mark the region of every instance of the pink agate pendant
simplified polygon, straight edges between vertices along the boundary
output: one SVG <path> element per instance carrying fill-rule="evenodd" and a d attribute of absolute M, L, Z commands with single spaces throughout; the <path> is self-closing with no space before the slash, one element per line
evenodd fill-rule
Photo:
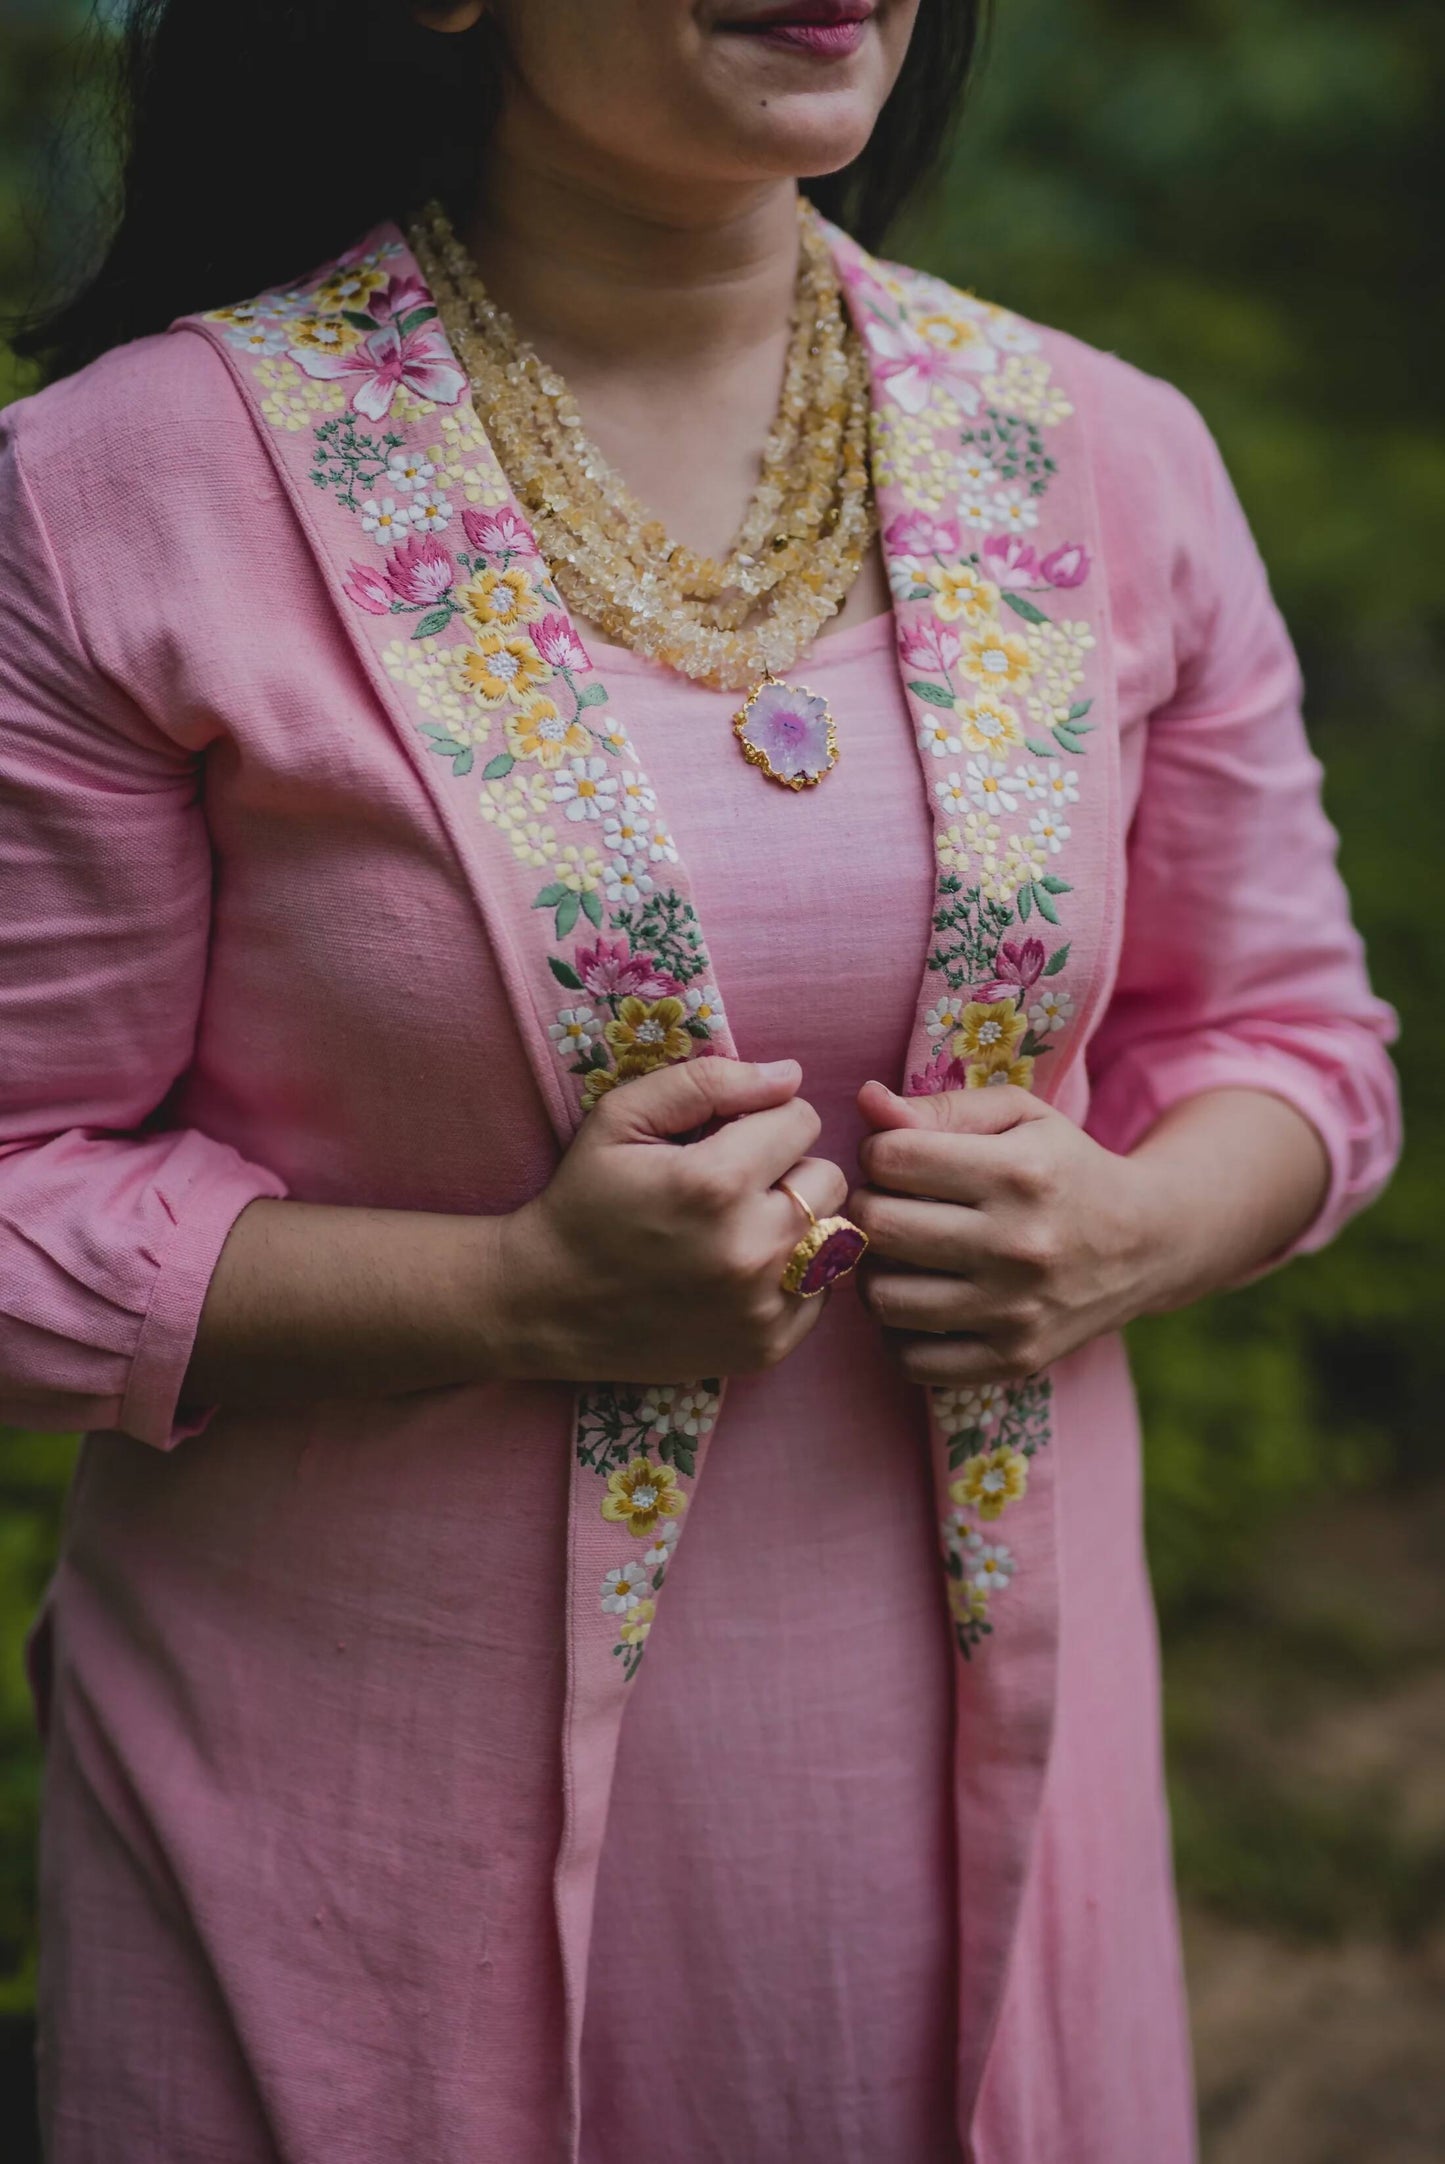
<path fill-rule="evenodd" d="M 745 758 L 775 782 L 796 791 L 819 783 L 837 762 L 839 756 L 833 719 L 826 700 L 803 687 L 790 685 L 767 674 L 759 681 L 734 719 L 733 726 Z"/>

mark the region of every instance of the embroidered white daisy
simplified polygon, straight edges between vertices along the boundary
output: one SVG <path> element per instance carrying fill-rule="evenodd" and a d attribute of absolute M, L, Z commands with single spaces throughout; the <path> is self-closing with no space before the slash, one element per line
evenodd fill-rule
<path fill-rule="evenodd" d="M 656 796 L 644 774 L 632 769 L 624 768 L 619 778 L 618 799 L 619 807 L 632 816 L 651 814 L 656 808 Z"/>
<path fill-rule="evenodd" d="M 945 816 L 951 819 L 959 817 L 967 812 L 974 800 L 971 796 L 963 776 L 956 770 L 946 775 L 943 780 L 934 784 L 934 793 L 939 799 Z"/>
<path fill-rule="evenodd" d="M 992 490 L 965 486 L 960 496 L 957 507 L 958 515 L 963 524 L 969 527 L 982 530 L 991 530 L 997 523 L 994 512 L 994 494 Z"/>
<path fill-rule="evenodd" d="M 1008 811 L 1014 811 L 1017 800 L 1006 762 L 981 756 L 969 760 L 965 776 L 967 795 L 972 804 L 984 809 L 1002 808 Z"/>
<path fill-rule="evenodd" d="M 695 1437 L 708 1433 L 714 1425 L 720 1403 L 717 1394 L 700 1387 L 693 1387 L 676 1391 L 671 1409 L 670 1424 L 673 1431 Z"/>
<path fill-rule="evenodd" d="M 919 560 L 913 557 L 903 556 L 891 561 L 888 568 L 889 583 L 895 598 L 915 598 L 916 589 L 928 586 L 928 575 Z"/>
<path fill-rule="evenodd" d="M 608 1571 L 602 1580 L 601 1605 L 604 1612 L 612 1614 L 627 1614 L 651 1593 L 645 1557 L 641 1562 L 622 1565 Z"/>
<path fill-rule="evenodd" d="M 411 509 L 407 506 L 399 506 L 390 495 L 379 500 L 370 498 L 362 505 L 362 531 L 372 537 L 381 547 L 389 547 L 405 540 L 411 528 Z"/>
<path fill-rule="evenodd" d="M 1072 1016 L 1074 1009 L 1073 999 L 1064 989 L 1044 989 L 1028 1011 L 1029 1022 L 1036 1033 L 1042 1035 L 1064 1026 Z"/>
<path fill-rule="evenodd" d="M 652 862 L 678 862 L 678 852 L 675 842 L 666 827 L 654 821 L 647 836 L 648 854 Z"/>
<path fill-rule="evenodd" d="M 1038 501 L 1023 484 L 1009 483 L 995 490 L 992 499 L 995 526 L 1000 532 L 1021 531 L 1036 527 L 1039 519 Z"/>
<path fill-rule="evenodd" d="M 1077 770 L 1064 768 L 1059 760 L 1051 759 L 1047 762 L 1046 781 L 1046 797 L 1057 807 L 1077 802 L 1079 798 Z"/>
<path fill-rule="evenodd" d="M 453 517 L 452 507 L 445 494 L 426 488 L 417 488 L 413 493 L 410 514 L 413 526 L 417 531 L 442 532 L 450 525 Z"/>
<path fill-rule="evenodd" d="M 1013 778 L 1013 786 L 1017 792 L 1027 803 L 1038 804 L 1050 801 L 1050 781 L 1045 766 L 1037 764 L 1023 764 L 1016 769 Z"/>
<path fill-rule="evenodd" d="M 609 772 L 606 761 L 596 757 L 571 759 L 566 770 L 558 773 L 553 786 L 553 801 L 563 807 L 567 818 L 574 821 L 606 819 L 616 808 L 618 778 Z"/>
<path fill-rule="evenodd" d="M 405 493 L 426 489 L 435 477 L 436 469 L 420 448 L 395 448 L 389 453 L 387 463 L 387 478 L 392 485 Z"/>
<path fill-rule="evenodd" d="M 982 497 L 992 494 L 1000 485 L 999 478 L 987 455 L 978 449 L 966 449 L 962 456 L 960 470 L 965 491 Z"/>
<path fill-rule="evenodd" d="M 951 1036 L 961 1025 L 965 1001 L 961 998 L 948 998 L 939 1001 L 925 1016 L 925 1024 L 928 1034 L 936 1039 Z M 936 1398 L 953 1393 L 937 1392 Z"/>
<path fill-rule="evenodd" d="M 601 1036 L 603 1026 L 599 1017 L 585 1005 L 560 1010 L 556 1022 L 549 1026 L 549 1035 L 561 1049 L 582 1052 Z"/>
<path fill-rule="evenodd" d="M 992 343 L 1005 353 L 1021 354 L 1034 352 L 1040 344 L 1038 334 L 1014 316 L 1003 313 L 990 322 L 989 335 Z"/>
<path fill-rule="evenodd" d="M 1014 1572 L 1015 1564 L 1010 1550 L 1002 1544 L 991 1544 L 974 1535 L 965 1544 L 963 1562 L 968 1581 L 973 1587 L 990 1592 L 1006 1588 Z"/>
<path fill-rule="evenodd" d="M 653 890 L 654 883 L 649 872 L 636 860 L 618 856 L 609 861 L 603 872 L 603 887 L 608 900 L 616 904 L 631 904 L 639 902 Z"/>
<path fill-rule="evenodd" d="M 606 820 L 603 827 L 603 844 L 615 857 L 634 858 L 644 854 L 647 847 L 647 835 L 644 826 L 631 815 L 630 810 L 624 810 L 620 815 Z"/>
<path fill-rule="evenodd" d="M 689 1021 L 695 1021 L 710 1030 L 722 1021 L 722 1010 L 720 996 L 716 988 L 710 984 L 687 988 L 684 997 Z"/>
<path fill-rule="evenodd" d="M 664 1570 L 671 1560 L 680 1531 L 680 1526 L 676 1520 L 665 1520 L 658 1526 L 653 1544 L 643 1553 L 643 1562 L 650 1571 Z"/>
<path fill-rule="evenodd" d="M 935 756 L 958 755 L 963 748 L 961 738 L 953 732 L 954 716 L 940 711 L 930 713 L 920 726 L 918 740 L 921 748 Z"/>
<path fill-rule="evenodd" d="M 648 1391 L 643 1398 L 639 1410 L 639 1416 L 655 1435 L 664 1435 L 671 1432 L 673 1407 L 679 1394 L 678 1386 L 659 1386 Z"/>
<path fill-rule="evenodd" d="M 270 327 L 260 320 L 235 325 L 227 334 L 227 342 L 232 346 L 257 358 L 269 358 L 281 353 L 289 342 L 285 331 L 278 327 Z"/>
<path fill-rule="evenodd" d="M 1052 807 L 1046 807 L 1035 813 L 1030 822 L 1030 831 L 1043 842 L 1051 854 L 1058 854 L 1071 832 L 1071 828 Z"/>
<path fill-rule="evenodd" d="M 932 1393 L 935 1416 L 946 1431 L 951 1434 L 974 1428 L 988 1428 L 995 1424 L 1007 1404 L 1007 1392 L 1002 1384 L 990 1383 L 976 1386 L 938 1389 Z"/>

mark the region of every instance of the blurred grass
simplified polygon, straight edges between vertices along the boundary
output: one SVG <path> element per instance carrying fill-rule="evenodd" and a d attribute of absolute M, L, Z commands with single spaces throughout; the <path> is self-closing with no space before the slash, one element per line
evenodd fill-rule
<path fill-rule="evenodd" d="M 1350 1597 L 1283 1610 L 1271 1590 L 1276 1545 L 1389 1501 L 1408 1520 L 1438 1476 L 1444 1330 L 1445 957 L 1434 890 L 1445 785 L 1439 740 L 1440 565 L 1445 559 L 1445 445 L 1438 423 L 1445 156 L 1434 120 L 1445 66 L 1445 12 L 1432 0 L 1087 0 L 999 0 L 989 60 L 941 200 L 896 242 L 895 252 L 1171 378 L 1196 400 L 1222 444 L 1305 662 L 1310 724 L 1378 989 L 1400 1009 L 1410 1155 L 1386 1198 L 1329 1250 L 1256 1287 L 1135 1328 L 1132 1344 L 1146 1413 L 1149 1543 L 1165 1634 L 1177 1849 L 1183 1888 L 1222 1912 L 1310 1938 L 1365 1931 L 1406 1939 L 1445 1917 L 1445 1862 L 1435 1833 L 1399 1823 L 1394 1789 L 1312 1768 L 1286 1747 L 1310 1707 L 1369 1708 L 1441 1657 L 1440 1616 L 1395 1628 L 1395 1566 L 1328 1566 Z M 35 1762 L 19 1645 L 48 1568 L 72 1446 L 62 1439 L 0 1435 L 0 2013 L 30 1993 Z M 0 301 L 28 291 L 31 217 L 44 194 L 51 248 L 69 256 L 88 189 L 84 159 L 57 144 L 89 123 L 92 75 L 70 41 L 76 8 L 0 0 Z M 0 403 L 27 386 L 0 346 Z"/>

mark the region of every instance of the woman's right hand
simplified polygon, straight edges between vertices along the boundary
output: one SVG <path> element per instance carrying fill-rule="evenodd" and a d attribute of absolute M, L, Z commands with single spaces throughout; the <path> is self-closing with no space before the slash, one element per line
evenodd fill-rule
<path fill-rule="evenodd" d="M 805 1156 L 821 1129 L 817 1113 L 797 1094 L 802 1072 L 793 1060 L 762 1065 L 704 1057 L 632 1079 L 606 1095 L 588 1117 L 545 1192 L 503 1222 L 499 1254 L 497 1372 L 524 1379 L 680 1382 L 769 1368 L 784 1359 L 818 1322 L 824 1301 L 783 1292 L 780 1275 L 806 1224 L 795 1206 L 773 1183 L 785 1176 L 820 1217 L 842 1208 L 848 1184 L 837 1165 Z M 696 1142 L 674 1140 L 717 1118 L 728 1123 Z"/>

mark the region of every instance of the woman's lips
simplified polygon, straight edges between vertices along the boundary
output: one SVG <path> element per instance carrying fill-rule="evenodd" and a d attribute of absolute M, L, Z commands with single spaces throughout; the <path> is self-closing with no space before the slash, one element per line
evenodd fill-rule
<path fill-rule="evenodd" d="M 778 10 L 770 18 L 734 21 L 720 25 L 725 31 L 785 50 L 826 58 L 848 57 L 860 48 L 874 9 L 870 6 L 828 4 L 830 0 L 800 0 L 795 11 Z"/>

